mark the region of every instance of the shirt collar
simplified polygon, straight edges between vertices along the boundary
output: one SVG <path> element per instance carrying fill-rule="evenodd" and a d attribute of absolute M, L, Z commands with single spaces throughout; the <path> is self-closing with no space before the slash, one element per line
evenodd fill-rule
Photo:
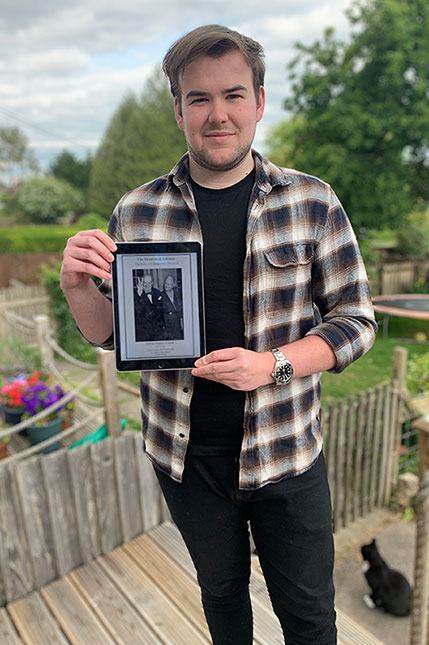
<path fill-rule="evenodd" d="M 275 165 L 256 151 L 252 149 L 252 153 L 255 161 L 255 182 L 260 190 L 268 194 L 275 185 L 287 185 L 292 183 L 293 176 L 289 175 L 282 169 Z M 179 188 L 189 182 L 189 162 L 188 153 L 185 153 L 173 168 L 167 176 L 170 187 L 173 184 Z"/>

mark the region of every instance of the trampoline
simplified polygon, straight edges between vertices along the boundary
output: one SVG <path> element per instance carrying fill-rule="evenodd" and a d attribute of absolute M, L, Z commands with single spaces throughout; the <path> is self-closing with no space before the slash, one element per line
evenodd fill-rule
<path fill-rule="evenodd" d="M 429 294 L 393 294 L 391 295 L 384 295 L 374 296 L 372 300 L 375 311 L 383 314 L 383 337 L 387 338 L 388 332 L 389 316 L 399 316 L 429 321 Z"/>

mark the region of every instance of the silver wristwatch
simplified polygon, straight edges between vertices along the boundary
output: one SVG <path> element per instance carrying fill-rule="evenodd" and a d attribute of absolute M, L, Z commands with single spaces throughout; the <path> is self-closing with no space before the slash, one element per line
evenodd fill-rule
<path fill-rule="evenodd" d="M 271 375 L 274 379 L 277 385 L 286 385 L 292 380 L 293 376 L 293 369 L 292 365 L 285 357 L 282 352 L 278 349 L 272 349 L 271 351 L 275 357 L 276 361 L 274 369 Z"/>

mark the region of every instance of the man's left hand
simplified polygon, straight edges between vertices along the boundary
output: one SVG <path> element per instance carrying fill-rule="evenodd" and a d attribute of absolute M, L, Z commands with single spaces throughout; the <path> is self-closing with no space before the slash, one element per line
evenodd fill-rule
<path fill-rule="evenodd" d="M 238 347 L 234 347 L 214 351 L 198 359 L 192 372 L 194 376 L 216 381 L 236 390 L 249 391 L 253 390 L 260 386 L 275 382 L 271 374 L 274 368 L 275 362 L 272 352 L 256 352 Z"/>

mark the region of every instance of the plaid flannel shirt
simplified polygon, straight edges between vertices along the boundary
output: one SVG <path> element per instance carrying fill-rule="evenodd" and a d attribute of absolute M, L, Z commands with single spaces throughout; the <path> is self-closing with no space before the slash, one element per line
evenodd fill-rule
<path fill-rule="evenodd" d="M 294 170 L 277 167 L 254 151 L 255 165 L 255 182 L 249 202 L 243 289 L 243 307 L 245 327 L 245 348 L 262 352 L 296 341 L 311 333 L 321 336 L 334 351 L 337 362 L 333 372 L 340 372 L 372 346 L 376 329 L 366 273 L 351 225 L 338 199 L 330 186 L 318 179 Z M 256 489 L 266 484 L 303 473 L 311 467 L 322 449 L 320 425 L 320 373 L 296 379 L 286 386 L 266 385 L 246 393 L 244 420 L 244 435 L 239 461 L 239 488 Z M 168 174 L 127 193 L 119 202 L 110 221 L 108 233 L 116 241 L 203 241 L 194 199 L 189 181 L 188 158 L 186 154 Z M 190 406 L 194 379 L 189 370 L 142 372 L 140 378 L 144 450 L 155 465 L 177 481 L 181 481 L 190 430 Z M 111 281 L 105 281 L 99 289 L 111 298 Z M 103 345 L 107 350 L 113 347 L 111 339 Z"/>

